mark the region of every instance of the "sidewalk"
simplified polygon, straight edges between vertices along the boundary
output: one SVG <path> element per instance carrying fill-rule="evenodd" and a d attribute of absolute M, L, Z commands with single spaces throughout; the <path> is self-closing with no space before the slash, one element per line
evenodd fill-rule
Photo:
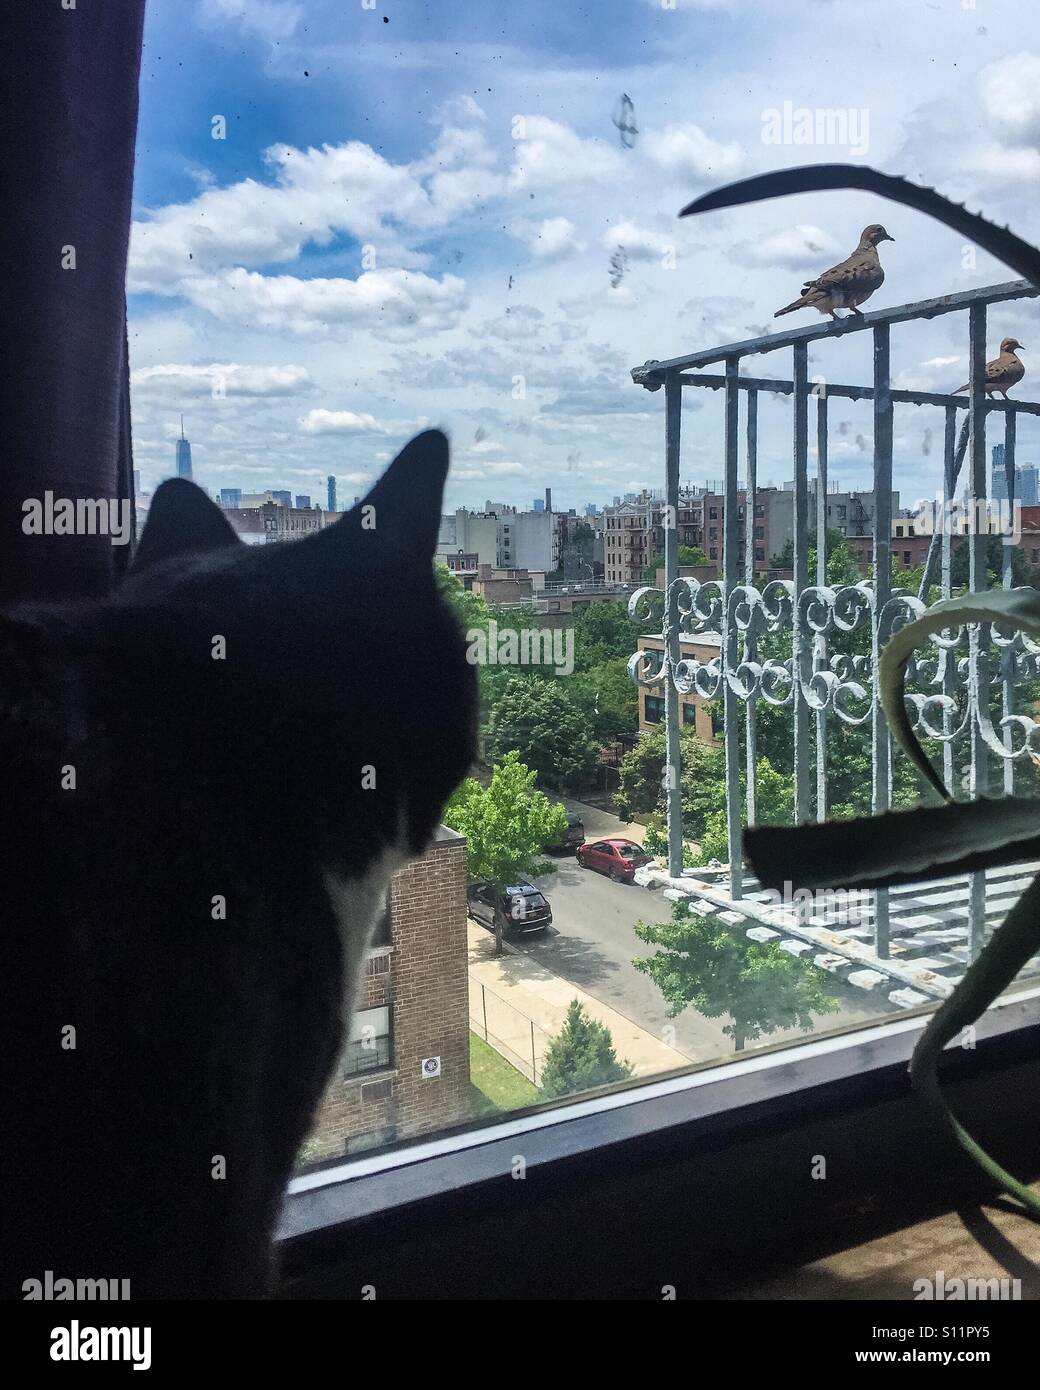
<path fill-rule="evenodd" d="M 476 1030 L 487 1013 L 490 1045 L 528 1077 L 540 1076 L 548 1044 L 562 1029 L 569 1004 L 575 999 L 584 1005 L 589 1015 L 609 1028 L 617 1057 L 632 1064 L 634 1076 L 646 1077 L 689 1065 L 689 1058 L 573 984 L 543 968 L 526 955 L 506 948 L 501 958 L 494 955 L 494 935 L 471 921 L 467 921 L 469 958 L 470 1016 Z"/>

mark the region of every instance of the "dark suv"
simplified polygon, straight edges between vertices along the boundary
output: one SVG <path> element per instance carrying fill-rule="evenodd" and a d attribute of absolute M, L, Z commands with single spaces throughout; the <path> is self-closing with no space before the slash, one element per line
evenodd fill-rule
<path fill-rule="evenodd" d="M 522 936 L 544 931 L 552 922 L 552 912 L 548 901 L 535 886 L 523 880 L 509 887 L 496 897 L 490 884 L 483 881 L 469 883 L 467 890 L 468 914 L 482 926 L 494 932 L 497 917 L 501 925 L 504 936 Z"/>
<path fill-rule="evenodd" d="M 574 851 L 585 842 L 584 826 L 581 817 L 575 813 L 568 811 L 566 828 L 557 838 L 545 846 L 546 853 L 563 853 Z"/>

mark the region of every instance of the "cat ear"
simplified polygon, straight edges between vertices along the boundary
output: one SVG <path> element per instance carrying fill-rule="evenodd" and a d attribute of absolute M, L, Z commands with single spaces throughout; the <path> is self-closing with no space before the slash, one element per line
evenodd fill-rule
<path fill-rule="evenodd" d="M 224 513 L 193 483 L 185 479 L 168 479 L 161 484 L 154 494 L 143 533 L 129 571 L 135 573 L 179 553 L 202 553 L 241 543 Z"/>
<path fill-rule="evenodd" d="M 443 490 L 449 467 L 449 444 L 444 432 L 434 429 L 419 434 L 404 447 L 366 497 L 336 525 L 370 532 L 376 538 L 404 548 L 410 553 L 425 560 L 433 559 L 440 527 Z"/>

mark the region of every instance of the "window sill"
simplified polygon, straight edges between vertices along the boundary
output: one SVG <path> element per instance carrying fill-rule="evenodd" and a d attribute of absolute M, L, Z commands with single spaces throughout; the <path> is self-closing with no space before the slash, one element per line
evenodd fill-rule
<path fill-rule="evenodd" d="M 408 1289 L 406 1296 L 487 1296 L 488 1288 L 528 1287 L 528 1280 L 571 1280 L 557 1297 L 608 1284 L 590 1296 L 611 1297 L 650 1256 L 655 1239 L 670 1248 L 681 1231 L 687 1236 L 673 1263 L 688 1265 L 694 1251 L 718 1250 L 711 1287 L 768 1273 L 770 1260 L 806 1257 L 853 1221 L 889 1220 L 895 1207 L 920 1211 L 949 1194 L 936 1175 L 942 1171 L 977 1194 L 981 1184 L 911 1098 L 905 1065 L 929 1014 L 925 1010 L 845 1033 L 765 1050 L 738 1061 L 711 1064 L 677 1075 L 383 1152 L 292 1180 L 279 1232 L 287 1290 L 290 1294 L 349 1293 L 352 1270 L 380 1266 L 389 1297 Z M 1001 999 L 977 1025 L 975 1050 L 951 1049 L 944 1064 L 944 1085 L 981 1142 L 996 1148 L 1011 1167 L 1016 1113 L 1040 1097 L 1037 1028 L 1039 985 L 1029 984 Z M 394 1264 L 390 1253 L 412 1238 L 425 1252 L 419 1267 Z M 809 1179 L 810 1160 L 821 1153 L 830 1165 L 826 1184 Z M 1032 1127 L 1028 1128 L 1019 1162 L 1033 1162 Z M 619 1213 L 640 1212 L 641 1224 L 632 1228 Z M 571 1250 L 566 1229 L 581 1214 Z M 489 1233 L 501 1230 L 500 1249 Z M 460 1291 L 477 1279 L 477 1292 Z"/>

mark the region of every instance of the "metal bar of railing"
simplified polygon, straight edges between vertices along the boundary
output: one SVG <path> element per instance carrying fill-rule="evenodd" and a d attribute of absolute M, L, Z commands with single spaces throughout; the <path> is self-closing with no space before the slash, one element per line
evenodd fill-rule
<path fill-rule="evenodd" d="M 796 823 L 803 823 L 809 817 L 809 712 L 802 688 L 801 677 L 806 656 L 805 645 L 807 637 L 799 598 L 808 585 L 808 499 L 807 474 L 808 394 L 807 347 L 805 342 L 796 342 L 793 349 L 793 378 L 795 386 L 793 431 L 793 458 L 794 472 L 793 495 L 793 644 L 792 654 L 794 771 L 794 818 Z"/>
<path fill-rule="evenodd" d="M 725 769 L 727 790 L 727 828 L 731 897 L 738 900 L 742 895 L 742 854 L 741 843 L 742 823 L 739 774 L 739 734 L 737 697 L 724 671 L 729 661 L 731 634 L 730 597 L 738 582 L 738 450 L 739 392 L 737 388 L 739 360 L 731 357 L 726 363 L 725 430 L 725 508 L 723 522 L 723 551 L 724 597 L 722 616 L 721 648 L 724 672 L 722 683 L 724 720 Z"/>
<path fill-rule="evenodd" d="M 969 433 L 970 419 L 966 417 L 962 424 L 960 436 L 955 449 L 948 447 L 944 457 L 944 501 L 955 496 L 957 483 L 967 448 Z M 946 534 L 948 528 L 944 526 L 933 531 L 923 570 L 918 596 L 922 602 L 927 602 L 928 591 L 935 579 L 936 568 L 945 540 L 949 539 Z M 954 407 L 948 406 L 946 410 L 946 433 L 949 440 L 951 427 L 956 432 L 956 417 Z M 943 597 L 950 597 L 949 590 L 944 588 Z"/>
<path fill-rule="evenodd" d="M 665 601 L 663 639 L 666 656 L 665 688 L 666 796 L 670 876 L 680 877 L 683 865 L 682 807 L 680 783 L 680 737 L 678 692 L 674 681 L 680 657 L 680 646 L 677 607 L 672 595 L 672 587 L 678 577 L 678 531 L 675 521 L 678 512 L 679 490 L 682 389 L 674 373 L 665 382 L 666 408 L 666 501 L 672 523 L 665 531 Z"/>
<path fill-rule="evenodd" d="M 827 528 L 828 411 L 826 385 L 813 388 L 817 397 L 816 540 L 817 545 L 816 584 L 823 587 L 827 582 L 826 532 Z M 820 823 L 827 817 L 827 786 L 826 763 L 827 719 L 825 710 L 816 711 L 816 818 Z M 821 632 L 815 638 L 814 669 L 825 669 L 827 660 L 827 638 Z"/>
<path fill-rule="evenodd" d="M 1004 452 L 1004 463 L 1008 513 L 1014 528 L 1016 498 L 1016 469 L 1015 465 L 1017 418 L 1013 412 L 1005 415 Z M 1014 713 L 1014 657 L 1011 647 L 1004 647 L 1001 652 L 1002 698 L 1002 713 L 1005 718 Z M 1013 587 L 1013 544 L 1008 544 L 1009 538 L 1002 536 L 1002 587 L 1006 590 Z M 1004 789 L 1006 795 L 1015 795 L 1016 761 L 1009 756 L 1004 761 Z M 1013 735 L 1009 726 L 1003 730 L 1004 746 L 1010 750 L 1013 743 Z"/>
<path fill-rule="evenodd" d="M 944 517 L 948 515 L 947 504 L 954 493 L 958 469 L 957 462 L 957 422 L 954 407 L 947 407 L 945 414 L 943 485 Z M 941 598 L 946 599 L 952 595 L 952 538 L 949 525 L 941 527 Z M 944 651 L 941 658 L 943 663 L 942 692 L 948 699 L 952 698 L 955 688 L 954 651 Z M 942 745 L 944 778 L 946 788 L 952 788 L 954 779 L 953 742 L 948 738 Z M 943 707 L 943 732 L 949 736 L 952 728 L 952 717 L 949 707 Z M 929 582 L 926 562 L 919 598 L 927 603 Z M 929 551 L 930 557 L 935 544 L 934 532 Z M 963 443 L 966 448 L 966 435 Z"/>
<path fill-rule="evenodd" d="M 889 394 L 894 403 L 943 407 L 951 406 L 968 411 L 971 403 L 968 397 L 958 394 L 917 391 L 893 387 Z M 741 376 L 738 388 L 743 391 L 759 391 L 784 395 L 793 395 L 794 383 L 783 379 Z M 1040 403 L 1015 399 L 1003 400 L 989 399 L 986 403 L 988 412 L 1040 415 Z M 829 397 L 856 400 L 873 400 L 873 387 L 828 382 L 826 390 Z M 725 377 L 717 374 L 684 375 L 680 378 L 682 385 L 716 390 L 725 388 Z"/>
<path fill-rule="evenodd" d="M 977 515 L 977 499 L 987 497 L 985 426 L 986 304 L 974 303 L 969 310 L 970 459 L 968 497 L 972 515 Z M 981 624 L 969 627 L 969 679 L 973 694 L 980 703 L 988 701 L 988 682 L 985 678 L 985 650 L 988 645 L 989 627 Z M 985 875 L 983 871 L 969 876 L 969 959 L 975 959 L 984 944 L 985 909 Z M 978 717 L 971 722 L 969 791 L 973 798 L 984 794 L 988 788 L 988 768 L 987 753 Z M 969 587 L 973 592 L 987 588 L 987 537 L 981 527 L 974 526 L 969 537 Z"/>
<path fill-rule="evenodd" d="M 746 398 L 746 506 L 745 583 L 751 583 L 754 575 L 756 522 L 757 516 L 757 455 L 758 395 L 756 391 L 748 391 Z M 754 824 L 756 818 L 757 744 L 757 700 L 751 699 L 745 702 L 746 807 L 748 824 Z M 757 637 L 753 625 L 748 628 L 745 639 L 745 659 L 750 662 L 757 660 Z"/>
<path fill-rule="evenodd" d="M 651 361 L 631 370 L 633 379 L 638 384 L 660 385 L 672 373 L 724 361 L 729 358 L 770 352 L 781 348 L 801 346 L 822 338 L 841 337 L 885 325 L 917 319 L 929 319 L 947 313 L 1024 297 L 1036 297 L 1040 292 L 1025 280 L 1017 280 L 892 307 L 862 315 L 802 327 L 771 335 L 766 335 L 662 361 Z"/>
<path fill-rule="evenodd" d="M 874 612 L 872 626 L 872 658 L 875 677 L 880 663 L 882 617 L 891 592 L 891 536 L 893 445 L 893 405 L 890 392 L 890 330 L 887 322 L 876 326 L 873 333 L 874 410 L 873 415 L 874 452 L 873 467 L 874 509 L 873 554 Z M 889 809 L 891 802 L 891 748 L 888 727 L 875 685 L 872 709 L 872 808 L 875 814 Z M 889 958 L 889 906 L 887 889 L 875 892 L 875 947 L 879 958 Z"/>

